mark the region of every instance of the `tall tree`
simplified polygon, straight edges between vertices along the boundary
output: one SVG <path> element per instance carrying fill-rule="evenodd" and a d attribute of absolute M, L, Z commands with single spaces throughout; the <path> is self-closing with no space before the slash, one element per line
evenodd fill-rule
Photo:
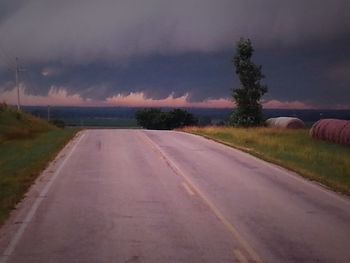
<path fill-rule="evenodd" d="M 234 126 L 256 126 L 262 123 L 262 107 L 260 101 L 261 97 L 267 92 L 267 85 L 262 85 L 260 81 L 265 77 L 262 73 L 262 66 L 254 64 L 251 60 L 252 55 L 254 51 L 250 39 L 245 39 L 241 38 L 239 42 L 237 43 L 236 52 L 233 58 L 232 62 L 235 68 L 235 72 L 239 77 L 240 83 L 240 87 L 233 89 L 232 95 L 236 103 L 237 108 L 234 111 L 231 116 L 231 121 Z"/>

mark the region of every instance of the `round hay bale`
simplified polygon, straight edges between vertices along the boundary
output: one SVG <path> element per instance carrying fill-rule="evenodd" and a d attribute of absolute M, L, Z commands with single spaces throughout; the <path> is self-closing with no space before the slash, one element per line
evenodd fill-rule
<path fill-rule="evenodd" d="M 266 124 L 268 127 L 275 128 L 294 129 L 298 129 L 306 127 L 303 121 L 297 118 L 291 117 L 278 117 L 276 118 L 271 118 L 266 120 Z"/>
<path fill-rule="evenodd" d="M 350 121 L 335 119 L 322 119 L 318 121 L 311 127 L 310 134 L 312 137 L 337 143 L 346 145 L 350 145 Z"/>

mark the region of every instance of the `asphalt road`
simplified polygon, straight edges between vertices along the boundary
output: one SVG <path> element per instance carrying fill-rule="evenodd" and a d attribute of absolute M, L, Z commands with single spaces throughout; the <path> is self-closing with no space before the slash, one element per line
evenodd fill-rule
<path fill-rule="evenodd" d="M 328 191 L 285 170 L 257 159 L 246 154 L 197 136 L 170 131 L 116 130 L 87 130 L 66 147 L 57 159 L 42 175 L 9 221 L 0 231 L 0 262 L 32 263 L 51 262 L 144 262 L 157 263 L 180 262 L 350 262 L 350 204 L 349 199 Z"/>

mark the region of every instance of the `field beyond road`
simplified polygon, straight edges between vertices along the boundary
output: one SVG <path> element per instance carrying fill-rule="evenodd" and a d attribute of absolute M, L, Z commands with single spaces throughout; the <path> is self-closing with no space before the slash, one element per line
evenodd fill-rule
<path fill-rule="evenodd" d="M 76 129 L 60 129 L 53 126 L 45 121 L 24 113 L 19 113 L 15 110 L 5 105 L 0 105 L 0 225 L 4 222 L 10 212 L 22 198 L 24 194 L 40 173 L 66 143 L 74 136 L 77 131 Z"/>
<path fill-rule="evenodd" d="M 206 127 L 202 128 L 196 127 L 183 128 L 182 131 L 199 135 L 209 138 L 244 151 L 265 160 L 276 164 L 296 172 L 307 178 L 321 183 L 329 187 L 334 190 L 350 195 L 350 148 L 345 146 L 314 139 L 310 137 L 307 129 L 297 130 L 292 130 L 265 128 L 239 128 L 217 127 Z"/>

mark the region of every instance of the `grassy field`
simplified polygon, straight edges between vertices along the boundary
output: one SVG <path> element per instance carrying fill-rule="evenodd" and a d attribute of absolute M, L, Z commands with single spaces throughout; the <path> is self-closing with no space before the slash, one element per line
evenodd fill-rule
<path fill-rule="evenodd" d="M 9 213 L 22 198 L 27 189 L 46 166 L 48 162 L 54 158 L 59 151 L 76 133 L 77 129 L 60 129 L 53 126 L 44 121 L 24 113 L 19 113 L 5 105 L 0 105 L 0 226 L 4 221 Z"/>
<path fill-rule="evenodd" d="M 183 131 L 207 137 L 247 152 L 260 158 L 292 170 L 309 179 L 317 181 L 325 185 L 334 190 L 350 195 L 350 148 L 345 146 L 330 143 L 314 139 L 310 137 L 307 130 L 286 130 L 266 128 L 235 128 L 213 127 L 197 128 L 199 127 L 189 127 L 183 129 Z"/>

